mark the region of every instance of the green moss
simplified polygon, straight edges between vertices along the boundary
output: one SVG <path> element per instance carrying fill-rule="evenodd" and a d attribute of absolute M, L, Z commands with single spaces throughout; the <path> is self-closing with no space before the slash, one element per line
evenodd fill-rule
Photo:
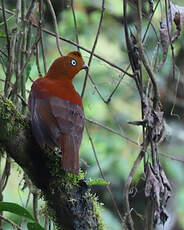
<path fill-rule="evenodd" d="M 55 179 L 54 184 L 56 184 L 61 187 L 65 187 L 65 190 L 68 191 L 69 195 L 70 198 L 70 192 L 74 186 L 78 186 L 79 181 L 85 178 L 85 175 L 81 170 L 78 175 L 73 174 L 68 172 L 63 171 L 61 167 L 61 162 L 60 165 L 55 171 L 56 172 L 55 176 Z M 52 172 L 53 174 L 53 169 Z"/>
<path fill-rule="evenodd" d="M 88 185 L 90 186 L 97 185 L 102 186 L 106 186 L 110 184 L 110 182 L 106 181 L 101 178 L 97 178 L 93 179 L 90 178 L 87 182 Z"/>
<path fill-rule="evenodd" d="M 6 129 L 3 130 L 8 130 L 7 131 L 8 135 L 13 137 L 20 128 L 28 126 L 28 123 L 24 117 L 19 113 L 18 112 L 16 108 L 11 101 L 5 98 L 0 95 L 0 119 L 4 121 L 5 122 L 1 122 L 1 125 L 6 126 Z M 4 135 L 6 135 L 5 133 Z"/>
<path fill-rule="evenodd" d="M 54 151 L 49 148 L 47 150 L 46 148 L 45 154 L 47 155 L 48 159 L 48 166 L 50 174 L 55 178 L 54 183 L 56 184 L 57 182 L 58 186 L 67 186 L 71 189 L 74 186 L 78 186 L 78 182 L 83 179 L 85 178 L 85 173 L 80 170 L 78 175 L 73 174 L 69 172 L 64 171 L 62 168 L 61 163 L 61 158 L 59 153 L 59 155 Z"/>
<path fill-rule="evenodd" d="M 103 210 L 102 209 L 103 203 L 100 203 L 98 200 L 98 196 L 97 198 L 96 194 L 93 194 L 89 193 L 89 195 L 92 199 L 93 205 L 93 210 L 95 215 L 96 215 L 98 221 L 99 227 L 98 225 L 98 230 L 104 230 L 105 228 L 104 224 L 102 220 L 101 214 Z"/>
<path fill-rule="evenodd" d="M 60 193 L 60 199 L 61 199 L 67 203 L 71 203 L 72 206 L 74 206 L 76 201 L 71 195 L 71 191 L 74 186 L 79 186 L 79 181 L 85 179 L 86 174 L 80 170 L 78 175 L 72 174 L 73 173 L 63 171 L 61 165 L 61 158 L 52 152 L 51 151 L 48 153 L 49 161 L 49 168 L 51 173 L 54 178 L 55 179 L 51 182 L 53 183 L 49 185 L 51 192 L 53 187 L 60 189 L 60 188 L 65 190 L 63 197 L 61 197 L 62 193 Z M 98 229 L 100 230 L 104 230 L 104 225 L 101 218 L 102 204 L 98 202 L 98 198 L 94 195 L 88 193 L 93 204 L 93 211 L 95 216 L 96 216 L 98 223 Z M 49 214 L 49 215 L 54 222 L 55 220 L 55 215 L 53 215 L 53 205 L 51 200 L 47 200 L 47 210 Z M 57 195 L 57 191 L 53 190 L 52 195 Z"/>
<path fill-rule="evenodd" d="M 53 150 L 48 147 L 47 147 L 44 152 L 45 155 L 47 156 L 48 160 L 47 159 L 49 171 L 51 175 L 52 176 L 56 178 L 60 177 L 61 175 L 61 161 L 60 157 L 56 155 L 56 154 Z"/>
<path fill-rule="evenodd" d="M 65 172 L 65 176 L 64 179 L 66 183 L 70 183 L 74 186 L 77 186 L 79 181 L 84 179 L 86 174 L 85 174 L 80 168 L 79 173 L 78 175 L 73 174 L 69 172 Z"/>

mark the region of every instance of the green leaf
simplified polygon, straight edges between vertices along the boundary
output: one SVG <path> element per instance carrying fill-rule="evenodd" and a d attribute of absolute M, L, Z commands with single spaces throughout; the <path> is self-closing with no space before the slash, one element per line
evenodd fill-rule
<path fill-rule="evenodd" d="M 6 36 L 4 32 L 0 31 L 0 37 L 1 37 L 5 38 Z"/>
<path fill-rule="evenodd" d="M 88 179 L 90 180 L 86 183 L 90 186 L 95 185 L 101 185 L 105 186 L 110 184 L 110 182 L 106 181 L 101 178 L 98 178 L 94 179 Z"/>
<path fill-rule="evenodd" d="M 26 209 L 19 205 L 15 203 L 7 202 L 0 202 L 0 211 L 7 211 L 23 217 L 26 218 L 30 219 L 34 221 L 36 220 L 32 217 L 32 216 Z"/>
<path fill-rule="evenodd" d="M 35 222 L 36 223 L 28 223 L 27 226 L 28 230 L 44 230 L 44 228 L 42 226 Z"/>

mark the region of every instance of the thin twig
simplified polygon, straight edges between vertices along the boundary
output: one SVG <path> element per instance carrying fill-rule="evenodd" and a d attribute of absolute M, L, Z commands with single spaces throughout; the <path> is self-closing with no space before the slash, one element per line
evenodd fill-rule
<path fill-rule="evenodd" d="M 0 184 L 1 191 L 3 191 L 5 188 L 7 184 L 9 176 L 10 176 L 11 166 L 10 157 L 7 156 L 6 159 L 6 161 L 4 169 L 1 177 Z"/>
<path fill-rule="evenodd" d="M 139 43 L 139 52 L 141 59 L 148 74 L 152 82 L 154 93 L 153 104 L 153 108 L 156 109 L 158 104 L 159 98 L 159 94 L 158 87 L 156 82 L 154 73 L 149 64 L 145 56 L 144 50 L 141 40 Z"/>
<path fill-rule="evenodd" d="M 29 53 L 25 62 L 22 68 L 19 73 L 19 76 L 23 76 L 22 75 L 29 62 L 31 57 L 33 54 L 34 50 L 36 47 L 36 46 L 40 39 L 40 34 L 38 30 L 37 33 L 35 41 L 32 46 L 31 49 L 30 53 Z M 12 89 L 10 94 L 9 97 L 13 95 L 14 95 L 15 89 L 15 84 L 13 88 L 14 89 Z"/>
<path fill-rule="evenodd" d="M 101 168 L 97 155 L 93 141 L 89 133 L 89 131 L 87 125 L 85 125 L 86 132 L 90 142 L 95 158 L 96 161 L 100 172 L 101 176 L 103 179 L 104 181 L 105 179 L 105 177 Z M 122 225 L 124 225 L 124 221 L 122 216 L 117 205 L 112 193 L 112 192 L 109 185 L 106 186 L 107 189 L 113 204 L 113 206 L 114 206 L 117 213 L 122 223 Z"/>
<path fill-rule="evenodd" d="M 131 40 L 130 38 L 128 29 L 127 14 L 127 0 L 124 0 L 123 3 L 123 10 L 124 26 L 124 30 L 126 43 L 130 65 L 134 74 L 133 76 L 133 80 L 134 78 L 140 97 L 142 102 L 143 98 L 142 80 L 141 77 L 139 77 L 143 75 L 140 75 L 141 71 L 141 65 L 139 63 L 139 59 L 137 54 L 135 57 L 135 53 L 133 41 L 132 39 L 133 37 L 131 34 Z"/>
<path fill-rule="evenodd" d="M 74 24 L 75 28 L 75 32 L 76 40 L 77 45 L 79 45 L 79 38 L 78 33 L 77 22 L 75 13 L 74 8 L 74 0 L 71 0 L 71 6 L 73 17 Z M 79 50 L 79 46 L 77 46 L 78 51 Z"/>
<path fill-rule="evenodd" d="M 31 192 L 29 188 L 29 191 L 28 196 L 26 201 L 25 208 L 27 208 L 31 197 Z M 21 227 L 23 220 L 24 222 L 24 217 L 22 217 L 19 223 L 20 228 Z"/>
<path fill-rule="evenodd" d="M 172 61 L 173 75 L 173 79 L 175 79 L 175 60 L 174 55 L 175 57 L 174 52 L 174 48 L 173 46 L 171 37 L 170 32 L 169 26 L 168 11 L 167 0 L 165 0 L 165 7 L 166 21 L 168 36 L 171 49 L 172 57 Z"/>
<path fill-rule="evenodd" d="M 126 43 L 128 54 L 129 59 L 130 63 L 131 66 L 134 73 L 135 75 L 135 69 L 133 61 L 131 57 L 132 49 L 130 40 L 129 35 L 127 23 L 127 1 L 125 0 L 123 0 L 123 10 L 124 16 L 123 14 L 124 22 L 124 31 L 125 35 Z"/>
<path fill-rule="evenodd" d="M 10 224 L 15 228 L 19 230 L 24 230 L 20 227 L 15 223 L 9 219 L 1 215 L 0 214 L 0 219 L 1 219 Z"/>
<path fill-rule="evenodd" d="M 44 43 L 43 34 L 41 30 L 41 40 L 40 38 L 41 43 L 40 41 L 41 45 L 42 56 L 43 60 L 44 70 L 45 76 L 47 72 L 47 65 L 45 52 L 44 47 Z"/>
<path fill-rule="evenodd" d="M 30 24 L 29 22 L 27 31 L 26 44 L 26 54 L 25 55 L 27 59 L 27 55 L 28 56 L 31 49 L 31 45 L 32 31 L 32 27 L 33 29 L 31 22 Z"/>
<path fill-rule="evenodd" d="M 96 85 L 93 79 L 89 73 L 88 72 L 88 76 L 90 80 L 93 85 L 94 88 L 104 103 L 107 104 L 107 101 L 104 99 Z"/>
<path fill-rule="evenodd" d="M 158 0 L 152 14 L 151 13 L 151 17 L 149 19 L 148 26 L 147 24 L 146 30 L 143 36 L 142 42 L 144 42 L 148 31 L 151 23 L 152 21 L 152 19 L 160 2 L 160 0 Z M 157 38 L 157 40 L 158 40 L 158 39 Z"/>
<path fill-rule="evenodd" d="M 157 67 L 157 63 L 159 56 L 160 43 L 158 41 L 157 48 L 155 58 L 155 62 L 153 66 L 153 71 L 155 72 Z"/>
<path fill-rule="evenodd" d="M 107 64 L 123 73 L 132 78 L 135 76 L 131 74 L 125 71 L 125 70 L 113 63 L 108 60 L 107 60 L 99 55 L 98 55 L 94 53 L 93 56 L 94 56 Z M 88 49 L 82 46 L 77 44 L 74 42 L 61 36 L 59 36 L 59 39 L 68 43 L 72 45 L 77 46 L 81 49 L 85 51 L 90 54 L 91 54 L 91 51 Z M 44 28 L 43 27 L 42 31 L 52 36 L 56 37 L 56 33 L 50 31 Z M 14 12 L 8 10 L 4 10 L 8 13 L 12 15 L 14 15 Z M 37 28 L 38 28 L 38 25 L 34 24 L 32 25 Z M 2 7 L 0 7 L 0 10 L 2 10 Z"/>
<path fill-rule="evenodd" d="M 139 146 L 141 145 L 137 144 L 139 143 L 129 138 L 124 135 L 123 135 L 117 131 L 107 126 L 106 126 L 103 124 L 97 121 L 87 118 L 86 117 L 86 121 L 87 121 L 93 124 L 103 128 L 111 132 L 112 133 L 113 133 L 121 137 L 131 143 L 135 145 Z"/>
<path fill-rule="evenodd" d="M 133 176 L 134 176 L 137 169 L 143 157 L 145 152 L 144 151 L 143 149 L 142 149 L 134 162 L 133 166 L 130 172 L 126 181 L 124 192 L 125 196 L 126 208 L 127 212 L 126 214 L 128 217 L 129 223 L 131 227 L 131 230 L 135 230 L 134 225 L 134 223 L 131 216 L 131 211 L 129 201 L 129 193 L 131 182 L 132 184 Z"/>
<path fill-rule="evenodd" d="M 133 78 L 133 75 L 125 71 L 125 70 L 113 63 L 108 60 L 107 60 L 99 55 L 98 55 L 94 53 L 93 56 L 94 56 L 107 64 L 116 69 L 124 73 L 128 76 L 132 78 Z M 60 36 L 59 37 L 60 39 L 66 42 L 75 46 L 77 46 L 81 49 L 85 51 L 90 54 L 91 54 L 91 51 L 84 47 L 80 45 L 79 45 L 72 41 L 68 39 L 64 38 Z M 43 28 L 43 31 L 46 33 L 51 35 L 55 37 L 56 35 L 56 34 L 48 30 Z"/>
<path fill-rule="evenodd" d="M 39 223 L 40 222 L 39 219 L 38 202 L 38 193 L 39 192 L 35 191 L 33 193 L 33 212 L 35 220 Z"/>
<path fill-rule="evenodd" d="M 45 214 L 44 217 L 44 229 L 47 230 L 49 225 L 49 219 L 47 214 Z"/>
<path fill-rule="evenodd" d="M 85 118 L 86 120 L 87 121 L 93 124 L 103 128 L 114 134 L 115 134 L 121 137 L 131 143 L 135 145 L 140 148 L 141 148 L 141 145 L 137 142 L 133 140 L 128 137 L 123 135 L 117 131 L 107 126 L 106 126 L 100 122 L 87 118 Z M 159 156 L 160 155 L 163 157 L 168 158 L 172 160 L 178 161 L 179 162 L 184 163 L 184 158 L 182 156 L 178 155 L 173 155 L 172 153 L 172 155 L 167 153 L 159 152 Z M 147 149 L 150 150 L 150 148 Z"/>
<path fill-rule="evenodd" d="M 4 74 L 5 77 L 6 75 L 6 69 L 3 57 L 0 55 L 0 63 L 2 67 L 2 70 Z"/>
<path fill-rule="evenodd" d="M 39 20 L 40 36 L 41 48 L 43 61 L 44 69 L 45 76 L 47 72 L 47 66 L 45 53 L 44 44 L 43 33 L 42 29 L 43 17 L 43 12 L 42 14 L 43 10 L 43 0 L 40 0 L 39 5 Z"/>
<path fill-rule="evenodd" d="M 85 78 L 82 91 L 81 96 L 82 99 L 85 91 L 85 90 L 87 82 L 88 75 L 89 71 L 89 69 L 93 56 L 96 46 L 99 36 L 102 24 L 104 13 L 105 7 L 104 9 L 105 0 L 102 0 L 101 13 L 101 14 L 98 26 L 97 32 L 94 43 L 92 49 L 89 59 L 88 64 L 88 70 L 87 68 Z"/>
<path fill-rule="evenodd" d="M 182 155 L 184 154 L 179 155 L 175 155 L 171 154 L 173 155 L 161 152 L 159 152 L 159 156 L 160 155 L 163 157 L 170 158 L 168 159 L 174 160 L 179 162 L 184 163 L 184 157 Z"/>
<path fill-rule="evenodd" d="M 144 51 L 143 44 L 141 36 L 142 32 L 141 26 L 142 20 L 142 4 L 139 0 L 138 2 L 138 24 L 137 28 L 138 38 L 138 48 L 140 57 L 147 72 L 152 82 L 154 93 L 153 104 L 153 108 L 156 109 L 158 102 L 159 95 L 158 94 L 158 87 L 155 78 L 154 73 L 149 64 L 148 63 L 147 59 L 146 59 Z"/>
<path fill-rule="evenodd" d="M 14 72 L 15 66 L 14 67 L 15 59 L 15 52 L 16 54 L 15 50 L 17 35 L 18 34 L 17 29 L 16 22 L 15 25 L 12 31 L 10 45 L 10 50 L 8 58 L 7 68 L 6 72 L 6 76 L 4 88 L 4 95 L 7 97 L 9 93 L 10 88 L 9 88 L 13 72 Z"/>
<path fill-rule="evenodd" d="M 139 62 L 139 58 L 138 55 L 134 57 L 135 53 L 135 45 L 134 38 L 133 36 L 129 37 L 128 25 L 127 18 L 127 0 L 123 0 L 124 20 L 124 25 L 126 42 L 130 64 L 135 75 L 134 79 L 140 96 L 141 102 L 142 118 L 144 117 L 143 112 L 143 94 L 142 75 L 141 66 Z M 130 206 L 129 201 L 129 194 L 130 186 L 132 182 L 132 180 L 137 168 L 139 165 L 144 155 L 145 149 L 144 150 L 145 146 L 144 144 L 138 156 L 135 161 L 133 166 L 126 181 L 126 185 L 124 190 L 125 196 L 126 210 L 126 214 L 128 225 L 129 226 L 131 230 L 135 230 L 134 222 L 132 218 Z M 142 2 L 138 0 L 137 5 L 138 15 L 137 30 L 137 34 L 138 40 L 142 42 L 141 33 L 141 27 L 142 7 Z M 144 135 L 144 126 L 143 129 L 143 140 L 145 140 Z"/>
<path fill-rule="evenodd" d="M 11 78 L 13 74 L 14 71 L 16 79 L 14 86 L 14 90 L 12 94 L 12 98 L 11 98 L 14 103 L 17 103 L 17 97 L 14 97 L 14 95 L 18 94 L 20 91 L 20 79 L 22 79 L 18 75 L 20 71 L 21 66 L 21 51 L 22 41 L 23 41 L 21 32 L 19 32 L 19 23 L 22 19 L 20 15 L 21 11 L 21 0 L 17 0 L 16 6 L 15 23 L 13 30 L 13 33 L 11 37 L 10 51 L 10 55 L 9 59 L 12 61 L 9 61 L 7 68 L 7 74 L 6 79 L 7 81 L 11 80 Z M 7 94 L 6 95 L 7 97 Z"/>
<path fill-rule="evenodd" d="M 30 17 L 33 11 L 34 7 L 36 1 L 34 0 L 32 0 L 26 14 L 25 19 L 25 20 L 29 20 Z"/>
<path fill-rule="evenodd" d="M 3 19 L 4 23 L 6 37 L 7 41 L 7 45 L 8 55 L 9 57 L 10 51 L 10 41 L 8 29 L 7 21 L 5 11 L 4 0 L 1 0 L 2 6 Z"/>
<path fill-rule="evenodd" d="M 114 89 L 109 96 L 107 100 L 106 99 L 107 104 L 110 102 L 112 97 L 118 88 L 125 75 L 124 73 L 120 78 L 117 84 Z M 130 65 L 125 69 L 128 70 L 130 66 Z"/>
<path fill-rule="evenodd" d="M 36 64 L 39 77 L 43 76 L 42 75 L 40 66 L 39 57 L 39 53 L 40 53 L 39 49 L 39 45 L 37 42 L 36 49 L 36 54 L 35 52 L 36 60 Z M 40 35 L 41 35 L 41 34 L 40 33 Z"/>
<path fill-rule="evenodd" d="M 22 45 L 20 50 L 21 52 L 21 57 L 20 61 L 21 67 L 23 66 L 25 57 L 26 55 L 25 56 L 26 46 L 26 37 L 27 39 L 26 34 L 27 32 L 26 27 L 26 23 L 24 21 L 26 9 L 26 5 L 25 1 L 26 0 L 22 1 L 21 7 L 22 29 L 21 33 L 22 35 Z M 19 77 L 21 78 L 20 80 L 21 84 L 20 85 L 21 91 L 21 95 L 24 99 L 25 101 L 26 99 L 26 76 L 25 74 Z M 22 102 L 22 114 L 25 114 L 26 110 L 26 106 L 24 102 Z"/>
<path fill-rule="evenodd" d="M 121 82 L 125 75 L 125 73 L 123 73 L 123 75 L 120 79 L 116 86 L 110 95 L 107 100 L 104 99 L 97 87 L 91 76 L 89 74 L 89 79 L 90 79 L 95 89 L 99 95 L 101 99 L 102 99 L 104 103 L 108 104 L 111 100 L 112 97 L 119 86 Z M 158 5 L 160 1 L 161 0 L 158 0 L 158 1 L 155 7 L 150 19 L 146 30 L 143 37 L 142 42 L 144 42 L 148 31 L 149 27 L 151 23 L 151 20 L 153 16 L 156 11 Z M 130 67 L 130 66 L 129 64 L 125 71 L 127 72 Z"/>
<path fill-rule="evenodd" d="M 4 56 L 8 57 L 8 56 L 5 52 L 5 50 L 4 52 L 1 48 L 0 51 Z"/>
<path fill-rule="evenodd" d="M 56 42 L 57 48 L 61 56 L 63 56 L 60 46 L 59 41 L 59 33 L 58 28 L 57 21 L 54 9 L 50 0 L 47 0 L 47 2 L 49 6 L 49 7 L 53 20 L 54 27 L 56 35 Z"/>
<path fill-rule="evenodd" d="M 40 38 L 40 33 L 38 32 L 36 36 L 35 42 L 33 44 L 31 48 L 31 51 L 28 56 L 26 61 L 23 66 L 19 74 L 21 76 L 22 75 L 24 71 L 27 66 L 28 62 L 29 64 L 30 59 L 33 54 L 34 51 L 36 47 L 38 42 L 39 42 Z"/>
<path fill-rule="evenodd" d="M 88 72 L 88 76 L 96 91 L 104 103 L 107 104 L 110 102 L 112 97 L 116 91 L 119 86 L 125 75 L 124 73 L 123 75 L 118 82 L 114 89 L 110 95 L 107 99 L 108 100 L 105 100 L 97 87 L 93 79 L 89 73 Z"/>
<path fill-rule="evenodd" d="M 116 69 L 124 73 L 130 77 L 133 78 L 133 75 L 127 72 L 123 69 L 115 64 L 107 60 L 99 55 L 98 55 L 94 53 L 93 56 L 94 56 L 107 64 Z M 91 54 L 91 51 L 84 47 L 80 45 L 79 45 L 72 41 L 63 37 L 59 36 L 60 39 L 66 42 L 75 46 L 77 46 L 81 49 L 85 51 L 90 54 Z M 55 37 L 56 35 L 56 34 L 48 30 L 43 28 L 43 31 L 46 33 L 51 35 Z"/>

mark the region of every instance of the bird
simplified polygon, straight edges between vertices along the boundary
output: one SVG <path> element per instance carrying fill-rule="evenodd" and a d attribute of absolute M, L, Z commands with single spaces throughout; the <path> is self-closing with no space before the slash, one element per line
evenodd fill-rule
<path fill-rule="evenodd" d="M 48 146 L 52 148 L 56 147 L 60 149 L 62 154 L 62 166 L 64 170 L 74 174 L 79 174 L 79 150 L 82 138 L 84 127 L 84 121 L 85 121 L 82 101 L 81 97 L 73 85 L 72 81 L 78 72 L 83 69 L 87 69 L 89 67 L 85 64 L 80 51 L 73 51 L 64 56 L 58 58 L 53 62 L 45 76 L 40 78 L 33 82 L 29 95 L 28 102 L 28 106 L 30 113 L 31 128 L 34 137 L 42 149 Z"/>

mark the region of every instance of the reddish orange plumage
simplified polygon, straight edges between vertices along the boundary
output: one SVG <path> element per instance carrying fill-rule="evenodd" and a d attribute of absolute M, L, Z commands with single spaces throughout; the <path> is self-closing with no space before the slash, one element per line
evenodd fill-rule
<path fill-rule="evenodd" d="M 41 147 L 44 148 L 46 144 L 51 147 L 59 147 L 62 152 L 62 164 L 64 170 L 77 174 L 79 170 L 79 149 L 82 137 L 84 126 L 84 116 L 82 102 L 81 98 L 73 86 L 72 81 L 75 76 L 81 69 L 86 68 L 80 52 L 74 51 L 67 55 L 59 58 L 54 61 L 45 77 L 37 79 L 32 86 L 29 97 L 29 107 L 33 134 Z"/>

